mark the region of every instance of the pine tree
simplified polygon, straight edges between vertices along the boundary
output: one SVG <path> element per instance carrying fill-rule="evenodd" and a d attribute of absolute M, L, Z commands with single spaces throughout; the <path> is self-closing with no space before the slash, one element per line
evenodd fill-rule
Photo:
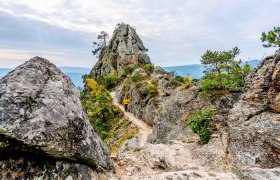
<path fill-rule="evenodd" d="M 268 33 L 264 32 L 263 31 L 262 36 L 261 38 L 262 42 L 266 42 L 267 43 L 262 45 L 265 47 L 280 47 L 280 27 L 274 27 L 273 30 L 266 32 Z"/>

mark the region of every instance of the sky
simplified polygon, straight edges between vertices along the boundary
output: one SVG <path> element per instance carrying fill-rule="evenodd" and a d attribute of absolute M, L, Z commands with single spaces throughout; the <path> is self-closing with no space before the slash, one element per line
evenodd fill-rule
<path fill-rule="evenodd" d="M 201 56 L 208 50 L 229 50 L 238 45 L 241 51 L 239 58 L 245 60 L 260 59 L 264 56 L 273 54 L 277 48 L 263 48 L 260 38 L 262 32 L 270 30 L 275 26 L 280 26 L 280 0 L 232 0 L 228 1 L 212 0 L 99 0 L 0 0 L 0 68 L 9 67 L 15 67 L 35 56 L 40 56 L 46 58 L 58 66 L 71 66 L 92 68 L 97 60 L 91 53 L 92 45 L 100 31 L 106 31 L 111 36 L 116 24 L 122 22 L 127 23 L 135 27 L 138 34 L 149 50 L 148 54 L 155 65 L 168 66 L 195 64 L 200 63 Z"/>

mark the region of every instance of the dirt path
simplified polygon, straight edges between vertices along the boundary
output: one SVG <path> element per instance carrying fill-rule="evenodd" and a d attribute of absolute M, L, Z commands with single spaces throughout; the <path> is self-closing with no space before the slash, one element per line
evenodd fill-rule
<path fill-rule="evenodd" d="M 152 133 L 152 127 L 151 127 L 144 122 L 145 121 L 140 120 L 133 115 L 132 113 L 128 112 L 125 111 L 123 106 L 119 104 L 117 98 L 116 99 L 116 94 L 115 92 L 111 92 L 110 94 L 113 99 L 113 101 L 114 105 L 118 106 L 123 112 L 125 116 L 126 117 L 135 125 L 138 127 L 139 131 L 139 133 L 138 138 L 141 145 L 144 145 L 147 141 L 147 139 L 148 135 Z"/>
<path fill-rule="evenodd" d="M 110 94 L 113 99 L 113 103 L 121 109 L 126 117 L 139 129 L 138 140 L 139 138 L 139 147 L 132 146 L 126 149 L 121 154 L 115 155 L 113 160 L 115 167 L 115 176 L 121 180 L 140 180 L 144 179 L 151 180 L 174 179 L 211 179 L 219 180 L 230 179 L 234 180 L 238 179 L 235 175 L 229 172 L 224 172 L 220 166 L 216 167 L 220 169 L 215 172 L 211 171 L 208 171 L 207 166 L 204 166 L 205 160 L 192 157 L 192 150 L 196 149 L 201 151 L 201 146 L 196 142 L 198 141 L 197 136 L 186 137 L 181 140 L 173 140 L 171 144 L 153 144 L 147 143 L 147 136 L 152 133 L 152 128 L 143 121 L 137 118 L 131 113 L 125 111 L 123 106 L 118 103 L 115 92 L 111 92 Z"/>

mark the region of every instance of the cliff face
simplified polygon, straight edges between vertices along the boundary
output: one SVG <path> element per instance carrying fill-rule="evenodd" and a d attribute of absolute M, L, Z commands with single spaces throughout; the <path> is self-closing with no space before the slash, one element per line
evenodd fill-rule
<path fill-rule="evenodd" d="M 33 178 L 40 177 L 43 179 L 62 178 L 63 179 L 69 176 L 75 179 L 80 178 L 89 179 L 94 177 L 97 169 L 106 169 L 112 172 L 113 166 L 107 148 L 95 133 L 92 128 L 83 111 L 79 97 L 79 92 L 74 86 L 68 77 L 46 59 L 35 57 L 17 68 L 2 79 L 0 81 L 0 159 L 1 170 L 0 168 L 1 179 Z"/>
<path fill-rule="evenodd" d="M 136 32 L 134 28 L 127 24 L 118 24 L 109 43 L 110 44 L 102 49 L 99 56 L 98 61 L 95 65 L 90 74 L 91 77 L 95 78 L 99 75 L 105 75 L 109 73 L 114 70 L 119 74 L 120 74 L 124 66 L 131 64 L 135 65 L 144 64 L 151 64 L 150 59 L 145 52 L 147 50 L 144 46 L 143 43 Z"/>
<path fill-rule="evenodd" d="M 246 177 L 251 177 L 260 178 L 265 175 L 269 177 L 272 172 L 278 172 L 278 177 L 280 170 L 280 108 L 279 110 L 280 100 L 280 49 L 275 54 L 264 59 L 258 68 L 247 79 L 244 92 L 238 101 L 231 110 L 229 115 L 228 122 L 230 131 L 229 132 L 229 156 L 232 169 L 237 172 L 242 174 Z M 251 167 L 256 167 L 255 169 L 251 169 Z"/>

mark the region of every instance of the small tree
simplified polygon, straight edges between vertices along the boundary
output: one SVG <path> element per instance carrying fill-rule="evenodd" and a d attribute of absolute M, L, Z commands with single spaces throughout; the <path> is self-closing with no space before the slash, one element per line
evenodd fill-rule
<path fill-rule="evenodd" d="M 238 90 L 238 91 L 243 89 L 245 78 L 250 71 L 250 66 L 246 64 L 247 65 L 242 66 L 242 62 L 240 59 L 239 61 L 235 60 L 236 56 L 240 53 L 240 50 L 236 47 L 231 50 L 227 51 L 207 51 L 202 57 L 201 63 L 205 65 L 206 70 L 204 71 L 205 75 L 202 81 L 200 86 L 201 90 L 205 91 L 220 90 L 229 90 L 234 91 Z"/>
<path fill-rule="evenodd" d="M 213 51 L 207 50 L 205 54 L 201 57 L 201 62 L 204 66 L 205 65 L 206 70 L 204 72 L 205 74 L 216 73 L 221 73 L 223 68 L 224 63 L 225 64 L 229 64 L 240 52 L 240 50 L 238 47 L 234 47 L 232 50 L 226 51 Z"/>
<path fill-rule="evenodd" d="M 92 51 L 93 55 L 97 55 L 97 57 L 100 51 L 104 46 L 105 48 L 107 44 L 107 40 L 109 37 L 108 33 L 104 31 L 101 31 L 99 35 L 97 36 L 97 40 L 99 41 L 94 41 L 93 44 L 94 50 Z"/>
<path fill-rule="evenodd" d="M 262 36 L 261 38 L 262 42 L 266 42 L 267 43 L 262 45 L 265 47 L 280 47 L 280 27 L 274 27 L 273 30 L 266 32 L 268 33 L 264 32 L 263 31 Z"/>

